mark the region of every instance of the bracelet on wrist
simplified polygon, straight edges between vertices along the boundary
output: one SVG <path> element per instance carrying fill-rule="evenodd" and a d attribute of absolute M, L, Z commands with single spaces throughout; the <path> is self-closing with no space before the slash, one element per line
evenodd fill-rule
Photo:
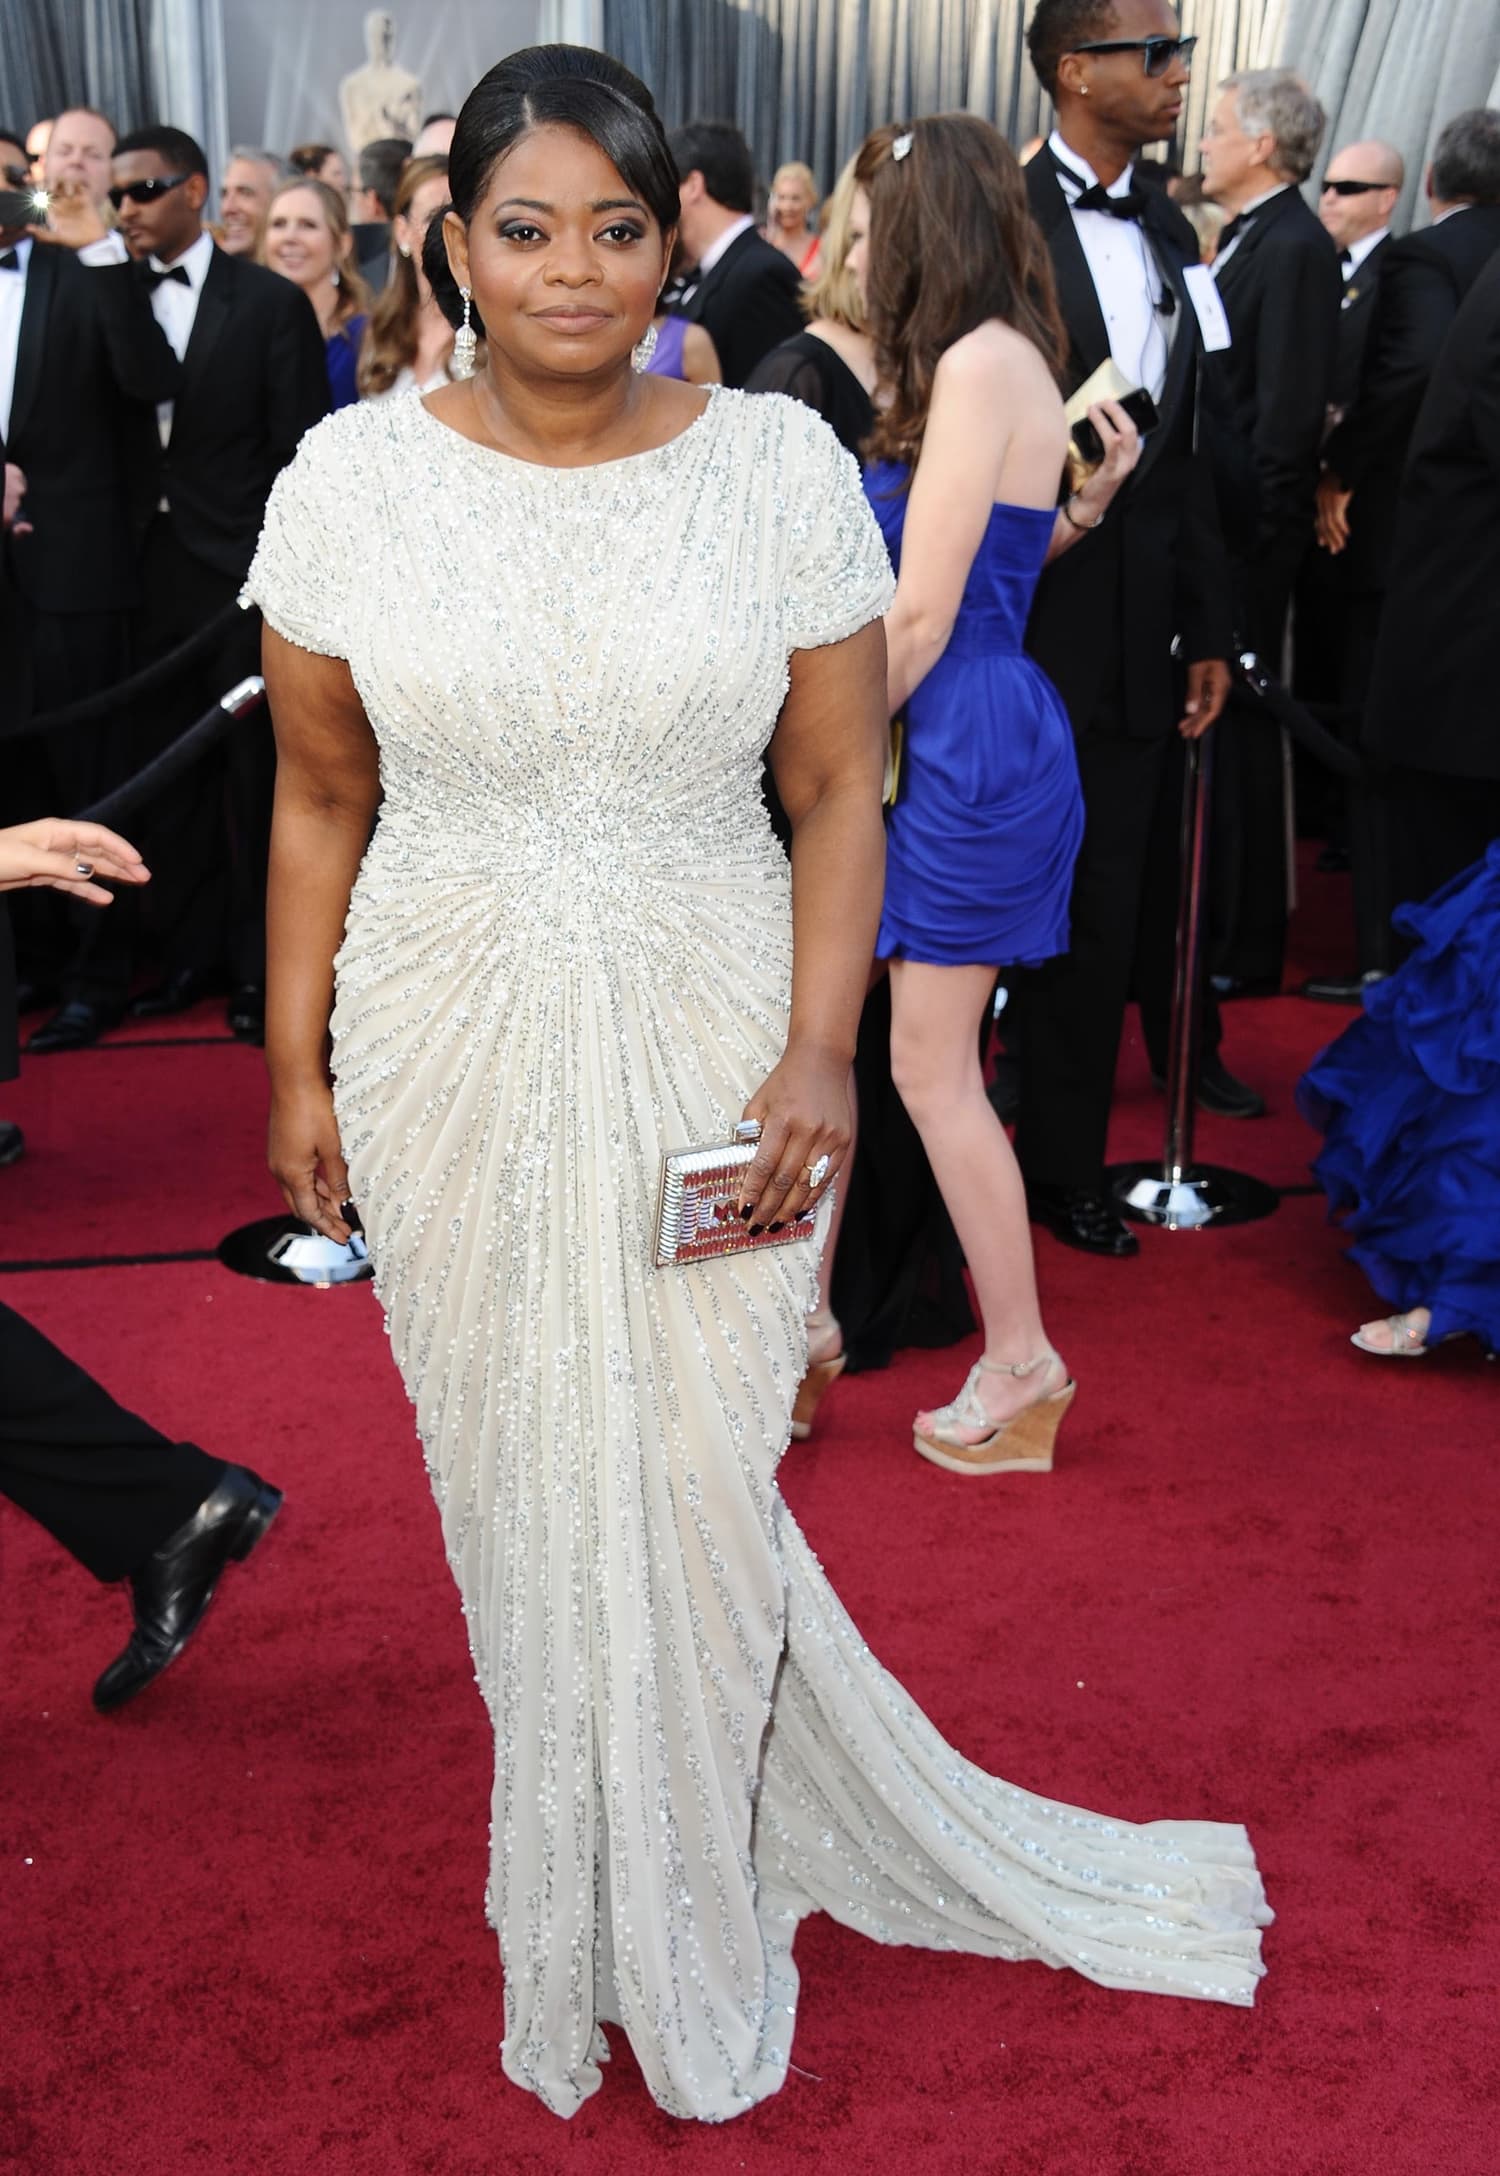
<path fill-rule="evenodd" d="M 1072 510 L 1074 506 L 1081 504 L 1081 496 L 1075 492 L 1062 506 L 1061 510 L 1064 517 L 1072 527 L 1083 534 L 1101 527 L 1104 517 L 1102 513 L 1093 520 L 1078 520 Z"/>

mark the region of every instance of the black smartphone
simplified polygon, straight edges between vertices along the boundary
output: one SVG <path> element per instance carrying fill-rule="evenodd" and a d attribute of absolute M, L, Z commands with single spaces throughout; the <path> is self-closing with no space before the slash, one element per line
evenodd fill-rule
<path fill-rule="evenodd" d="M 1143 438 L 1158 425 L 1160 418 L 1155 402 L 1147 389 L 1138 388 L 1119 397 L 1118 404 L 1130 418 Z M 1085 416 L 1073 426 L 1071 435 L 1073 444 L 1084 463 L 1090 467 L 1096 467 L 1104 460 L 1104 446 L 1098 431 L 1089 417 Z"/>
<path fill-rule="evenodd" d="M 0 191 L 0 229 L 15 229 L 44 222 L 44 206 L 39 206 L 33 191 L 7 188 Z"/>

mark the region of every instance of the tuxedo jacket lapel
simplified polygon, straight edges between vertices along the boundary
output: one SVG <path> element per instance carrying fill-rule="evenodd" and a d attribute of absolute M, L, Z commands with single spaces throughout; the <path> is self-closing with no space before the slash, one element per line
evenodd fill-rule
<path fill-rule="evenodd" d="M 1150 200 L 1142 226 L 1162 278 L 1176 302 L 1163 389 L 1158 403 L 1161 425 L 1147 438 L 1137 468 L 1138 477 L 1148 471 L 1172 435 L 1171 427 L 1182 403 L 1195 398 L 1199 344 L 1196 314 L 1186 284 L 1183 264 L 1168 235 L 1157 228 L 1155 200 Z"/>
<path fill-rule="evenodd" d="M 1107 329 L 1092 278 L 1069 207 L 1050 158 L 1043 149 L 1026 167 L 1025 176 L 1032 214 L 1041 229 L 1052 258 L 1059 303 L 1070 344 L 1068 391 L 1074 390 L 1104 362 L 1110 353 Z"/>
<path fill-rule="evenodd" d="M 9 437 L 12 445 L 19 440 L 44 375 L 48 323 L 54 291 L 56 268 L 51 245 L 33 243 L 26 278 L 26 289 L 19 329 Z"/>
<path fill-rule="evenodd" d="M 174 425 L 205 375 L 214 351 L 230 314 L 234 276 L 230 260 L 216 245 L 211 256 L 183 360 L 180 388 L 174 403 Z"/>

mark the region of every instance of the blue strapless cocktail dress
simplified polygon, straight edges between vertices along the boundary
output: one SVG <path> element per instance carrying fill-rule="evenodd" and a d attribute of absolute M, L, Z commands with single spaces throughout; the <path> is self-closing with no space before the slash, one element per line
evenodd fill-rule
<path fill-rule="evenodd" d="M 1067 950 L 1070 885 L 1085 820 L 1072 735 L 1066 711 L 1050 680 L 1022 648 L 1025 626 L 1055 520 L 1053 511 L 996 503 L 973 562 L 948 647 L 905 706 L 906 736 L 900 791 L 889 821 L 886 887 L 877 956 L 942 964 L 1027 965 Z M 901 465 L 878 461 L 866 472 L 865 489 L 899 576 L 908 471 Z"/>

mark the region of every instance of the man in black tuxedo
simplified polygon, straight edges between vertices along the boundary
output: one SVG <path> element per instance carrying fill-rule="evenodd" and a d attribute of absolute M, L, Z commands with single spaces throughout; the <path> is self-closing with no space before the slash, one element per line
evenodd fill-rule
<path fill-rule="evenodd" d="M 684 289 L 677 308 L 692 321 L 703 325 L 714 341 L 725 385 L 743 387 L 755 367 L 774 346 L 804 330 L 800 277 L 791 260 L 756 233 L 753 219 L 754 169 L 750 148 L 740 131 L 726 122 L 692 122 L 670 133 L 669 144 L 679 174 L 681 209 L 679 233 L 684 253 L 697 267 L 696 281 Z"/>
<path fill-rule="evenodd" d="M 1127 379 L 1153 394 L 1161 419 L 1100 528 L 1042 574 L 1028 631 L 1027 646 L 1057 685 L 1073 723 L 1087 819 L 1073 887 L 1069 955 L 1012 987 L 1022 1079 L 1017 1144 L 1033 1214 L 1068 1243 L 1105 1255 L 1135 1254 L 1139 1244 L 1105 1195 L 1103 1165 L 1114 1072 L 1133 969 L 1154 1057 L 1164 1059 L 1172 909 L 1158 910 L 1154 892 L 1175 895 L 1175 868 L 1154 856 L 1152 910 L 1142 914 L 1158 826 L 1170 840 L 1180 799 L 1180 740 L 1207 730 L 1225 705 L 1231 634 L 1228 583 L 1207 461 L 1196 446 L 1195 420 L 1204 352 L 1198 305 L 1216 323 L 1212 292 L 1202 294 L 1196 235 L 1162 190 L 1132 187 L 1133 160 L 1142 145 L 1172 137 L 1190 72 L 1174 12 L 1161 0 L 1039 0 L 1028 34 L 1034 67 L 1057 109 L 1055 133 L 1024 170 L 1031 210 L 1049 247 L 1070 348 L 1066 389 L 1071 392 L 1111 355 Z M 1208 1023 L 1201 1094 L 1245 1115 L 1259 1103 L 1218 1061 L 1216 1015 Z M 1186 697 L 1171 652 L 1180 636 Z"/>
<path fill-rule="evenodd" d="M 1326 122 L 1322 106 L 1295 74 L 1274 68 L 1231 75 L 1220 87 L 1201 146 L 1205 193 L 1228 213 L 1212 268 L 1233 341 L 1213 362 L 1226 421 L 1216 438 L 1222 477 L 1235 479 L 1220 501 L 1235 579 L 1238 632 L 1279 677 L 1292 587 L 1313 535 L 1320 444 L 1326 428 L 1340 317 L 1341 283 L 1337 249 L 1299 192 L 1315 160 Z M 1287 900 L 1285 779 L 1281 738 L 1247 696 L 1231 705 L 1218 748 L 1212 957 L 1219 972 L 1234 984 L 1278 989 L 1283 967 Z"/>
<path fill-rule="evenodd" d="M 116 1403 L 103 1388 L 12 1309 L 0 1302 L 0 1492 L 34 1517 L 99 1580 L 131 1580 L 134 1621 L 130 1641 L 94 1686 L 95 1705 L 107 1712 L 136 1697 L 174 1661 L 204 1616 L 227 1561 L 246 1559 L 279 1510 L 282 1494 L 251 1471 L 210 1457 L 192 1443 L 175 1443 Z M 0 831 L 0 892 L 41 884 L 79 895 L 79 886 L 107 873 L 131 880 L 124 841 L 96 826 L 44 821 Z M 0 900 L 0 1081 L 16 1074 L 16 995 L 7 911 Z M 21 672 L 0 674 L 0 726 L 25 714 L 29 698 Z M 17 599 L 0 558 L 0 640 L 14 632 Z M 18 1128 L 0 1126 L 0 1165 L 14 1162 L 22 1149 Z M 11 532 L 21 511 L 20 491 L 13 480 L 5 498 L 4 528 Z M 95 885 L 90 904 L 111 914 L 119 908 Z"/>
<path fill-rule="evenodd" d="M 1500 111 L 1478 109 L 1459 115 L 1441 131 L 1425 183 L 1434 224 L 1384 245 L 1355 393 L 1326 443 L 1318 497 L 1318 539 L 1341 581 L 1348 612 L 1345 701 L 1361 708 L 1370 689 L 1388 585 L 1393 578 L 1397 502 L 1412 435 L 1434 366 L 1466 293 L 1500 247 Z M 1308 995 L 1356 1002 L 1363 977 L 1384 972 L 1391 964 L 1389 916 L 1399 891 L 1393 891 L 1387 834 L 1397 812 L 1378 775 L 1356 795 L 1360 818 L 1350 834 L 1361 978 L 1309 984 Z"/>
<path fill-rule="evenodd" d="M 1324 448 L 1326 470 L 1320 487 L 1319 530 L 1329 549 L 1350 552 L 1352 562 L 1373 588 L 1383 589 L 1389 577 L 1398 491 L 1415 423 L 1439 352 L 1466 294 L 1500 244 L 1500 110 L 1476 108 L 1450 121 L 1440 134 L 1426 180 L 1433 224 L 1391 243 L 1386 249 L 1355 398 Z"/>
<path fill-rule="evenodd" d="M 1437 358 L 1414 426 L 1396 504 L 1392 557 L 1362 745 L 1388 778 L 1396 901 L 1423 900 L 1500 839 L 1500 723 L 1495 700 L 1495 627 L 1500 588 L 1500 255 L 1495 251 L 1471 285 Z"/>
<path fill-rule="evenodd" d="M 1377 291 L 1391 237 L 1391 223 L 1405 178 L 1404 162 L 1397 147 L 1374 138 L 1339 149 L 1328 162 L 1320 194 L 1318 217 L 1338 250 L 1342 285 L 1341 310 L 1330 394 L 1329 427 L 1336 427 L 1356 396 Z"/>
<path fill-rule="evenodd" d="M 155 405 L 175 392 L 180 366 L 161 341 L 139 282 L 125 263 L 84 264 L 77 253 L 77 238 L 102 231 L 96 206 L 82 182 L 64 178 L 53 198 L 50 227 L 0 231 L 0 438 L 26 483 L 25 517 L 7 535 L 3 547 L 21 618 L 6 670 L 21 652 L 36 706 L 45 711 L 97 693 L 128 676 L 132 616 L 141 603 L 138 545 L 143 514 L 139 488 L 154 432 Z M 9 746 L 0 821 L 58 806 L 83 807 L 129 773 L 131 753 L 120 721 L 107 720 Z M 124 1011 L 130 955 L 122 930 L 70 902 L 67 915 L 29 912 L 26 933 L 40 980 L 59 983 L 63 1002 L 111 1024 Z M 0 162 L 13 172 L 20 154 L 10 150 Z"/>
<path fill-rule="evenodd" d="M 173 650 L 233 604 L 249 567 L 272 482 L 307 430 L 330 406 L 323 342 L 311 304 L 293 283 L 242 257 L 221 252 L 202 224 L 208 184 L 202 149 L 182 131 L 163 127 L 138 131 L 118 144 L 113 167 L 122 234 L 156 320 L 159 340 L 181 363 L 174 399 L 161 408 L 147 472 L 148 521 L 141 550 L 143 601 L 137 624 L 137 663 L 147 663 Z M 262 712 L 243 721 L 147 811 L 142 824 L 148 858 L 160 871 L 147 912 L 167 970 L 162 985 L 136 1000 L 132 1012 L 150 1018 L 182 1010 L 229 982 L 231 1028 L 251 1041 L 263 1033 L 264 899 L 274 761 L 270 724 Z M 257 665 L 255 631 L 247 616 L 202 660 L 179 676 L 136 726 L 136 757 L 146 761 Z M 91 1041 L 99 1026 L 84 1019 L 72 1027 L 71 1042 Z M 66 1047 L 69 1022 L 52 1023 L 49 1047 Z"/>
<path fill-rule="evenodd" d="M 1343 290 L 1327 428 L 1334 430 L 1355 399 L 1381 273 L 1391 241 L 1390 226 L 1404 181 L 1404 161 L 1395 146 L 1372 138 L 1343 147 L 1328 162 L 1320 195 L 1318 217 L 1339 251 Z M 1355 738 L 1367 691 L 1379 606 L 1351 580 L 1349 562 L 1333 557 L 1318 540 L 1304 557 L 1294 600 L 1295 691 L 1306 701 L 1331 707 Z M 1388 909 L 1379 873 L 1384 867 L 1379 800 L 1359 784 L 1344 784 L 1315 773 L 1310 780 L 1315 809 L 1321 797 L 1329 844 L 1324 859 L 1336 867 L 1353 868 L 1358 976 L 1312 977 L 1301 994 L 1327 1002 L 1358 1003 L 1366 977 L 1376 977 L 1387 968 Z"/>

